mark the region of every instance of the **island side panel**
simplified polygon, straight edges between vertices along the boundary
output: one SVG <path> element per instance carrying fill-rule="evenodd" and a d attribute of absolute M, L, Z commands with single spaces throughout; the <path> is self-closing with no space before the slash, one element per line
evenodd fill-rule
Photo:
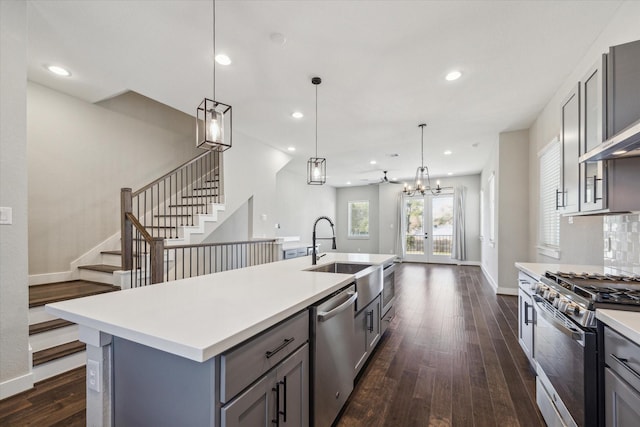
<path fill-rule="evenodd" d="M 201 363 L 155 349 L 117 337 L 113 337 L 113 362 L 114 418 L 116 426 L 140 426 L 151 425 L 156 427 L 175 426 L 212 427 L 218 425 L 217 416 L 218 412 L 216 382 L 216 357 Z"/>
<path fill-rule="evenodd" d="M 86 345 L 87 370 L 86 375 L 86 424 L 90 427 L 107 427 L 113 425 L 112 378 L 112 336 L 103 332 L 81 325 L 79 329 L 79 337 Z"/>

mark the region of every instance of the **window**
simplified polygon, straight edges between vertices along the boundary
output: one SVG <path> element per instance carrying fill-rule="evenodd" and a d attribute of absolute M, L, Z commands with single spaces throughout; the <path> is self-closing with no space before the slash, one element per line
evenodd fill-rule
<path fill-rule="evenodd" d="M 560 216 L 556 204 L 557 191 L 560 187 L 560 171 L 561 149 L 559 138 L 554 138 L 542 151 L 539 155 L 539 204 L 540 208 L 539 225 L 538 249 L 541 254 L 559 259 L 559 249 Z"/>
<path fill-rule="evenodd" d="M 495 172 L 492 173 L 488 180 L 489 192 L 489 240 L 491 245 L 495 244 L 495 202 L 496 204 L 495 195 Z"/>
<path fill-rule="evenodd" d="M 369 203 L 368 199 L 363 201 L 352 201 L 348 202 L 348 237 L 353 238 L 369 238 Z"/>

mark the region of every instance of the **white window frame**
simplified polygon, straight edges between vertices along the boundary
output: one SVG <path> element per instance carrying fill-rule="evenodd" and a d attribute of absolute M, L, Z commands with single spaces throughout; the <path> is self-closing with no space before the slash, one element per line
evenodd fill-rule
<path fill-rule="evenodd" d="M 495 246 L 495 230 L 496 220 L 495 216 L 496 210 L 496 202 L 495 195 L 496 191 L 495 186 L 495 171 L 493 171 L 488 179 L 489 195 L 489 243 L 492 247 Z"/>
<path fill-rule="evenodd" d="M 347 214 L 348 218 L 348 222 L 347 239 L 369 239 L 370 235 L 370 200 L 355 200 L 348 202 L 348 210 Z M 361 203 L 366 203 L 367 207 L 367 217 L 368 221 L 367 234 L 352 234 L 352 216 L 351 218 L 352 210 L 352 205 Z"/>
<path fill-rule="evenodd" d="M 480 190 L 480 230 L 479 237 L 480 241 L 484 240 L 485 229 L 485 225 L 484 223 L 485 219 L 485 215 L 484 211 L 485 205 L 484 196 L 485 198 L 484 190 L 482 187 Z"/>
<path fill-rule="evenodd" d="M 560 259 L 560 214 L 556 205 L 557 190 L 560 188 L 561 172 L 561 144 L 558 137 L 554 137 L 538 154 L 538 167 L 539 183 L 538 187 L 539 191 L 538 198 L 539 209 L 538 228 L 538 242 L 537 249 L 539 254 L 556 259 Z"/>

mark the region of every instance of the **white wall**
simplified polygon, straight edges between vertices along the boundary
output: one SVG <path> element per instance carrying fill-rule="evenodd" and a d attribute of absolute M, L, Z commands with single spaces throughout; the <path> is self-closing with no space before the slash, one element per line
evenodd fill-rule
<path fill-rule="evenodd" d="M 277 173 L 277 189 L 276 193 L 277 211 L 275 222 L 281 227 L 276 230 L 276 236 L 280 237 L 293 236 L 299 236 L 302 242 L 311 243 L 314 221 L 320 216 L 327 216 L 336 222 L 336 188 L 326 185 L 307 185 L 305 176 L 297 174 L 285 168 Z M 331 236 L 331 231 L 324 222 L 318 224 L 318 237 Z M 323 251 L 330 250 L 330 242 L 323 241 L 321 247 Z M 342 252 L 342 248 L 338 245 L 338 251 Z"/>
<path fill-rule="evenodd" d="M 27 192 L 26 85 L 26 2 L 2 0 L 0 4 L 0 129 L 0 206 L 13 208 L 13 225 L 0 225 L 0 399 L 30 388 L 33 384 L 28 349 L 28 234 L 27 211 L 28 207 Z"/>
<path fill-rule="evenodd" d="M 105 103 L 105 107 L 97 106 L 34 83 L 29 83 L 27 116 L 29 179 L 29 274 L 38 274 L 69 271 L 71 261 L 120 230 L 120 189 L 124 187 L 139 188 L 200 153 L 195 147 L 193 118 L 183 113 L 142 97 L 128 96 Z M 173 117 L 168 123 L 171 128 L 133 118 L 110 109 L 133 101 L 137 107 L 146 109 L 149 118 L 156 114 Z"/>
<path fill-rule="evenodd" d="M 494 225 L 496 232 L 496 238 L 498 235 L 498 226 L 501 213 L 497 211 L 500 198 L 498 182 L 499 178 L 499 143 L 497 141 L 492 149 L 486 165 L 481 174 L 481 188 L 483 192 L 483 207 L 484 211 L 482 216 L 484 236 L 481 245 L 481 265 L 483 272 L 494 288 L 498 289 L 498 278 L 499 274 L 498 269 L 499 264 L 498 249 L 498 242 L 497 238 L 492 242 L 490 239 L 490 202 L 489 179 L 494 174 L 496 192 L 495 197 L 495 211 Z"/>
<path fill-rule="evenodd" d="M 573 71 L 567 78 L 530 128 L 529 137 L 530 141 L 529 158 L 530 179 L 529 188 L 529 200 L 532 207 L 529 225 L 529 240 L 528 257 L 529 261 L 603 265 L 603 217 L 575 217 L 572 225 L 566 217 L 561 220 L 560 244 L 560 260 L 552 259 L 538 254 L 536 249 L 538 229 L 538 152 L 560 132 L 560 105 L 562 100 L 576 83 L 582 79 L 590 67 L 599 59 L 601 54 L 608 52 L 609 46 L 620 44 L 640 39 L 640 28 L 638 21 L 640 14 L 640 1 L 625 1 L 609 23 Z"/>

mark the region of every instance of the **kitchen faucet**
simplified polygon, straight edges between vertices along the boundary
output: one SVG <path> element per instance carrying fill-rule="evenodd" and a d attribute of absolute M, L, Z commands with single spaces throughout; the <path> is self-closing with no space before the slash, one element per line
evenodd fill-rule
<path fill-rule="evenodd" d="M 315 221 L 313 226 L 312 241 L 312 265 L 316 265 L 317 261 L 320 257 L 325 255 L 317 256 L 316 247 L 316 240 L 325 240 L 332 239 L 332 249 L 336 250 L 336 245 L 335 230 L 334 225 L 332 221 L 329 217 L 325 216 L 319 216 Z M 323 219 L 328 221 L 331 226 L 333 234 L 333 238 L 316 238 L 316 226 L 318 222 Z"/>

